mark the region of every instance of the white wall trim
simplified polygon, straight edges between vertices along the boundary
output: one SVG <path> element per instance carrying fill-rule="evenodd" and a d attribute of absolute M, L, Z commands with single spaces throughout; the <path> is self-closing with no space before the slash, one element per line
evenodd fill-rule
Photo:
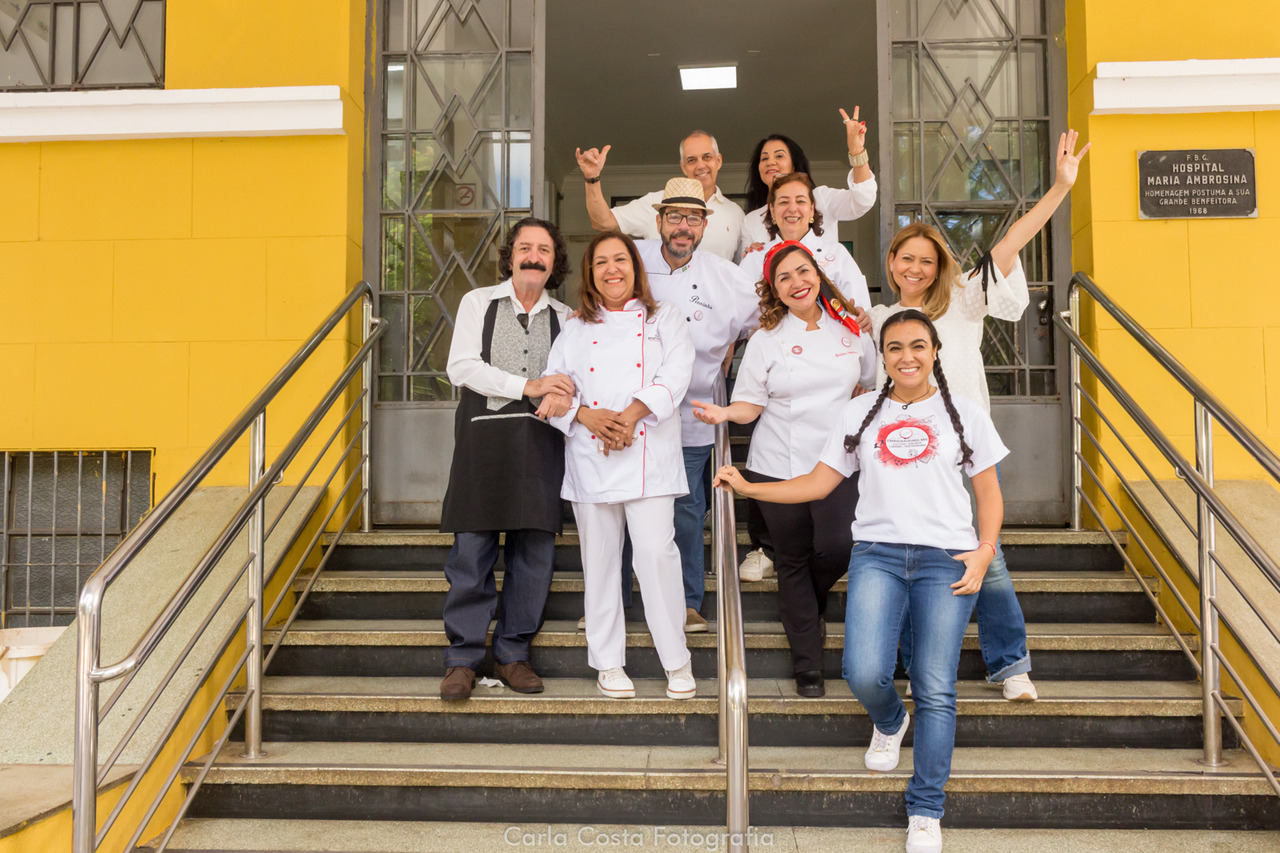
<path fill-rule="evenodd" d="M 343 105 L 338 85 L 314 86 L 170 90 L 137 89 L 101 91 L 0 93 L 0 143 L 54 141 L 212 137 L 343 135 Z"/>
<path fill-rule="evenodd" d="M 1124 62 L 1101 62 L 1096 65 L 1093 115 L 1196 113 L 1232 111 L 1264 111 L 1280 109 L 1280 58 L 1249 58 L 1251 59 Z"/>

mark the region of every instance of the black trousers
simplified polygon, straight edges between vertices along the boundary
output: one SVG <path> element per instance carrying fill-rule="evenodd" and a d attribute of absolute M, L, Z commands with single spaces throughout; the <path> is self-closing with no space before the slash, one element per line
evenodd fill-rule
<path fill-rule="evenodd" d="M 847 571 L 852 543 L 851 527 L 858 495 L 855 477 L 846 479 L 825 499 L 801 504 L 758 503 L 773 544 L 781 620 L 791 648 L 794 672 L 822 669 L 822 643 L 819 621 L 825 610 L 828 592 Z M 745 470 L 744 475 L 749 482 L 777 482 L 777 479 Z"/>

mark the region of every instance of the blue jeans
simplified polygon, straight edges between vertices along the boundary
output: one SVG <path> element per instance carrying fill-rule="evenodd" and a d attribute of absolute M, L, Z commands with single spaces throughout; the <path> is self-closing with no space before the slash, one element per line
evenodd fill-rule
<path fill-rule="evenodd" d="M 976 612 L 980 647 L 989 682 L 998 683 L 1012 676 L 1029 672 L 1032 667 L 1027 645 L 1025 619 L 1016 596 L 999 539 L 996 539 L 996 555 L 990 563 L 977 597 Z M 903 625 L 901 648 L 904 672 L 911 673 L 912 648 L 909 617 Z M 997 477 L 1001 468 L 997 465 Z"/>
<path fill-rule="evenodd" d="M 502 665 L 530 658 L 530 643 L 541 627 L 554 567 L 554 533 L 527 529 L 506 531 L 504 584 L 500 602 L 496 588 L 494 570 L 498 555 L 499 531 L 458 532 L 444 569 L 449 585 L 444 604 L 443 619 L 449 645 L 444 654 L 445 667 L 462 666 L 477 670 L 485 657 L 486 636 L 496 613 L 492 644 L 494 660 Z"/>
<path fill-rule="evenodd" d="M 877 729 L 888 734 L 901 727 L 906 711 L 893 683 L 900 627 L 907 612 L 913 616 L 915 656 L 912 684 L 916 709 L 913 724 L 913 773 L 906 791 L 907 814 L 942 818 L 955 736 L 957 671 L 964 631 L 974 608 L 975 595 L 954 595 L 950 585 L 962 578 L 964 565 L 952 557 L 962 551 L 912 545 L 855 542 L 850 561 L 842 673 L 855 697 L 863 704 Z"/>
<path fill-rule="evenodd" d="M 704 518 L 707 506 L 705 483 L 710 475 L 709 469 L 714 445 L 683 447 L 683 456 L 689 491 L 687 495 L 676 498 L 674 514 L 675 540 L 681 558 L 686 606 L 698 611 L 701 606 L 705 588 L 704 565 Z"/>

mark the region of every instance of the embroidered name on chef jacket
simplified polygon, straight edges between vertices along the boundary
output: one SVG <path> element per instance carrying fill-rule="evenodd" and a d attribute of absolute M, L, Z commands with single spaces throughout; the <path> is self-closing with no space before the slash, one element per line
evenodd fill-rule
<path fill-rule="evenodd" d="M 884 467 L 904 467 L 916 464 L 927 464 L 936 456 L 938 448 L 938 433 L 933 417 L 920 419 L 905 415 L 880 427 L 876 441 L 876 459 Z"/>

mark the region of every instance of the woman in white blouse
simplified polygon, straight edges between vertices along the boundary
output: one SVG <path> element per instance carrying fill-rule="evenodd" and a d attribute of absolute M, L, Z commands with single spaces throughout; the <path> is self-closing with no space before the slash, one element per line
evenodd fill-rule
<path fill-rule="evenodd" d="M 577 392 L 571 401 L 545 398 L 538 414 L 546 415 L 568 402 L 567 412 L 549 421 L 566 433 L 566 467 L 561 496 L 572 503 L 578 527 L 584 574 L 588 663 L 598 671 L 597 688 L 611 698 L 633 698 L 635 688 L 625 672 L 626 636 L 620 581 L 623 534 L 629 528 L 633 545 L 633 566 L 645 603 L 646 620 L 667 679 L 668 698 L 689 699 L 697 692 L 685 637 L 685 609 L 681 563 L 674 539 L 674 499 L 688 492 L 683 463 L 679 406 L 690 380 L 695 352 L 683 313 L 673 304 L 655 304 L 634 241 L 619 232 L 603 232 L 590 243 L 584 255 L 579 311 L 564 327 L 550 351 L 546 370 L 571 376 Z"/>
<path fill-rule="evenodd" d="M 810 172 L 809 161 L 801 147 L 793 140 L 781 134 L 772 134 L 756 144 L 749 162 L 756 166 L 749 174 L 747 188 L 747 212 L 741 227 L 738 255 L 743 258 L 751 245 L 768 243 L 764 219 L 768 192 L 777 176 L 794 172 Z M 855 106 L 852 118 L 840 109 L 844 125 L 850 165 L 846 188 L 817 187 L 815 193 L 816 206 L 827 221 L 833 243 L 838 240 L 838 221 L 858 219 L 875 205 L 877 184 L 869 165 L 869 155 L 865 148 L 866 122 L 859 120 L 859 107 Z"/>
<path fill-rule="evenodd" d="M 886 265 L 890 286 L 900 299 L 895 305 L 876 305 L 869 311 L 877 335 L 886 318 L 909 307 L 923 311 L 934 324 L 947 358 L 947 374 L 953 391 L 974 401 L 989 415 L 990 403 L 981 348 L 985 317 L 1014 321 L 1020 319 L 1029 302 L 1026 277 L 1019 260 L 1019 252 L 1048 221 L 1073 186 L 1088 143 L 1076 154 L 1077 132 L 1062 133 L 1057 148 L 1055 183 L 1036 205 L 1010 227 L 978 269 L 961 274 L 959 264 L 951 254 L 942 235 L 934 227 L 916 222 L 900 230 L 890 244 Z M 1038 695 L 1028 675 L 1032 665 L 1027 651 L 1025 622 L 998 541 L 996 550 L 975 606 L 981 646 L 989 682 L 1001 684 L 1007 700 L 1034 701 Z M 912 654 L 910 624 L 903 631 L 902 656 L 909 674 Z"/>
<path fill-rule="evenodd" d="M 776 482 L 812 471 L 833 424 L 856 390 L 869 388 L 875 375 L 875 349 L 869 333 L 863 333 L 849 313 L 837 288 L 824 274 L 806 244 L 787 241 L 770 250 L 758 289 L 761 307 L 760 330 L 749 339 L 739 370 L 730 406 L 722 407 L 698 400 L 692 401 L 696 417 L 707 423 L 748 423 L 760 418 L 752 435 L 745 476 L 751 482 Z M 825 693 L 822 665 L 822 618 L 828 592 L 847 569 L 857 491 L 856 478 L 849 478 L 822 500 L 790 505 L 763 503 L 759 505 L 775 550 L 780 616 L 791 647 L 797 694 L 818 698 Z"/>

